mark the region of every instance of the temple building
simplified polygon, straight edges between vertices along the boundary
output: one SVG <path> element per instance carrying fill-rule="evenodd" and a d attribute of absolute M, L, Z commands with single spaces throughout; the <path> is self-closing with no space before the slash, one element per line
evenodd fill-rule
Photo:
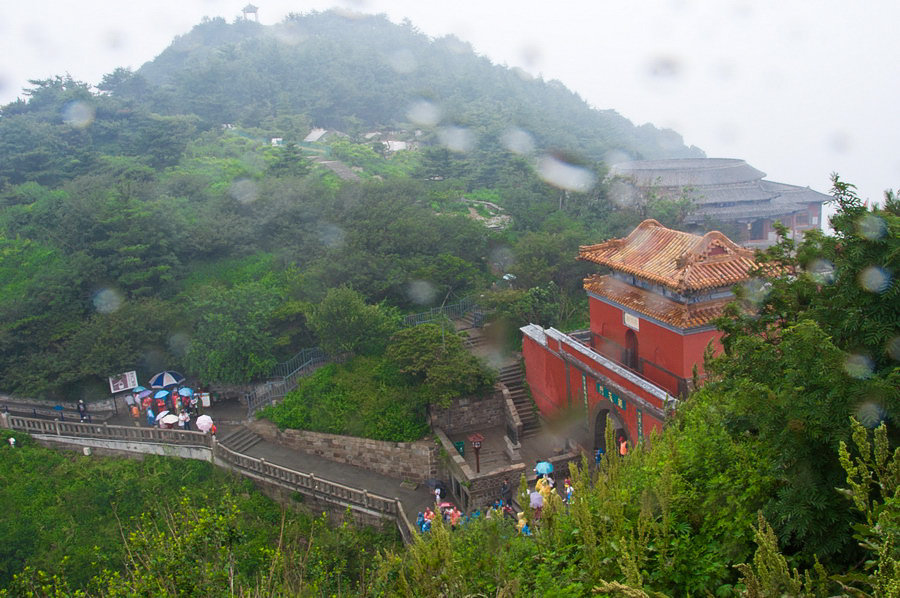
<path fill-rule="evenodd" d="M 655 220 L 646 220 L 626 237 L 580 248 L 578 258 L 604 267 L 608 273 L 588 276 L 583 284 L 589 298 L 590 331 L 571 335 L 532 324 L 522 328 L 526 379 L 537 407 L 546 420 L 574 414 L 585 422 L 587 441 L 595 449 L 603 446 L 607 414 L 614 425 L 616 438 L 624 436 L 631 443 L 639 441 L 652 430 L 662 429 L 668 412 L 691 391 L 695 380 L 703 380 L 703 354 L 710 342 L 719 351 L 721 334 L 712 321 L 722 313 L 725 305 L 733 299 L 732 286 L 747 280 L 755 264 L 752 251 L 738 245 L 716 230 L 701 236 L 665 228 Z"/>
<path fill-rule="evenodd" d="M 798 240 L 804 231 L 819 228 L 822 222 L 822 204 L 831 200 L 830 196 L 811 189 L 765 180 L 765 174 L 739 159 L 705 158 L 693 158 L 627 162 L 614 165 L 609 172 L 613 182 L 613 191 L 624 204 L 633 201 L 645 201 L 651 196 L 672 199 L 687 197 L 694 203 L 694 210 L 684 221 L 692 230 L 703 231 L 714 229 L 725 230 L 739 244 L 754 247 L 765 247 L 776 243 L 776 233 L 773 223 L 778 220 L 789 229 Z"/>

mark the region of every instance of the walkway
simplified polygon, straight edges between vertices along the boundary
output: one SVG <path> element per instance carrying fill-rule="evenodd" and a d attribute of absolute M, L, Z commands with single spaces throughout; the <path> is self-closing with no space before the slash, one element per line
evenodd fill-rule
<path fill-rule="evenodd" d="M 408 517 L 415 518 L 416 513 L 433 504 L 433 493 L 427 486 L 421 485 L 414 489 L 401 485 L 403 480 L 382 475 L 363 468 L 339 463 L 314 455 L 293 450 L 261 439 L 240 453 L 248 456 L 264 459 L 268 462 L 329 480 L 347 486 L 400 500 Z M 246 420 L 246 407 L 233 399 L 216 403 L 202 411 L 213 418 L 218 430 L 217 437 L 223 445 L 229 448 L 228 437 L 240 428 L 245 427 Z M 146 427 L 146 421 L 142 417 L 136 423 L 126 412 L 125 406 L 119 405 L 119 414 L 109 420 L 109 424 Z"/>

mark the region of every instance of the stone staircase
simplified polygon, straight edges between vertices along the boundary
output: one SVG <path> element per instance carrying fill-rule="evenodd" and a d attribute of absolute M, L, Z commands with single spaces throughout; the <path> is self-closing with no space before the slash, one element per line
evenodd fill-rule
<path fill-rule="evenodd" d="M 262 441 L 262 437 L 253 432 L 245 426 L 241 426 L 223 438 L 220 443 L 231 450 L 240 453 L 244 453 L 249 449 Z"/>
<path fill-rule="evenodd" d="M 541 423 L 537 415 L 532 399 L 528 395 L 524 383 L 522 371 L 518 364 L 504 366 L 500 371 L 500 381 L 507 387 L 516 409 L 518 415 L 523 425 L 521 437 L 527 437 L 535 435 L 541 430 Z"/>

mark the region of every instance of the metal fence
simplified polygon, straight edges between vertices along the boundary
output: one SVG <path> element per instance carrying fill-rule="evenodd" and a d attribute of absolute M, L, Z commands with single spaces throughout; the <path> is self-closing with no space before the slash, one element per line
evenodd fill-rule
<path fill-rule="evenodd" d="M 468 313 L 473 311 L 479 313 L 476 302 L 473 298 L 466 298 L 457 303 L 433 308 L 427 311 L 405 316 L 402 322 L 402 327 L 410 327 L 445 319 L 451 320 L 464 318 Z"/>

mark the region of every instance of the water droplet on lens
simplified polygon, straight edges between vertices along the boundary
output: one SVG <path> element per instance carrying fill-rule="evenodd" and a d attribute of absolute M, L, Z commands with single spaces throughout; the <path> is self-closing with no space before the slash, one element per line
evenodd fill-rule
<path fill-rule="evenodd" d="M 856 228 L 859 235 L 868 240 L 876 240 L 883 237 L 887 233 L 887 228 L 884 220 L 880 217 L 870 213 L 865 213 L 856 223 Z"/>
<path fill-rule="evenodd" d="M 77 128 L 86 128 L 93 122 L 95 115 L 95 111 L 94 107 L 83 101 L 78 100 L 68 103 L 63 109 L 62 114 L 64 123 Z"/>
<path fill-rule="evenodd" d="M 425 100 L 420 100 L 411 105 L 407 112 L 407 118 L 416 125 L 429 127 L 437 125 L 441 119 L 441 110 L 434 104 Z"/>
<path fill-rule="evenodd" d="M 467 129 L 460 127 L 447 127 L 441 129 L 438 133 L 438 138 L 443 145 L 452 151 L 462 153 L 470 151 L 474 144 L 472 133 Z"/>
<path fill-rule="evenodd" d="M 864 379 L 872 376 L 873 366 L 872 360 L 867 356 L 859 354 L 851 354 L 846 357 L 844 364 L 844 368 L 847 374 L 855 378 Z"/>
<path fill-rule="evenodd" d="M 565 190 L 580 192 L 588 192 L 593 185 L 596 178 L 591 171 L 583 167 L 568 163 L 549 155 L 543 155 L 538 161 L 536 169 L 540 178 L 549 184 Z"/>
<path fill-rule="evenodd" d="M 432 283 L 421 280 L 417 280 L 409 283 L 407 291 L 407 294 L 411 302 L 421 305 L 426 305 L 432 303 L 437 295 L 437 288 Z"/>
<path fill-rule="evenodd" d="M 501 140 L 505 148 L 514 153 L 522 155 L 530 154 L 534 149 L 535 145 L 532 136 L 527 132 L 521 129 L 515 128 L 505 132 Z"/>
<path fill-rule="evenodd" d="M 258 188 L 255 182 L 249 179 L 237 179 L 232 184 L 230 190 L 231 196 L 237 201 L 243 204 L 253 203 L 258 197 Z"/>
<path fill-rule="evenodd" d="M 885 291 L 890 285 L 890 276 L 886 271 L 879 267 L 875 266 L 871 266 L 861 271 L 859 275 L 859 284 L 866 290 L 870 292 L 881 293 Z"/>
<path fill-rule="evenodd" d="M 105 314 L 113 313 L 119 309 L 125 300 L 118 291 L 111 289 L 103 289 L 96 292 L 92 298 L 92 302 L 97 312 Z"/>

